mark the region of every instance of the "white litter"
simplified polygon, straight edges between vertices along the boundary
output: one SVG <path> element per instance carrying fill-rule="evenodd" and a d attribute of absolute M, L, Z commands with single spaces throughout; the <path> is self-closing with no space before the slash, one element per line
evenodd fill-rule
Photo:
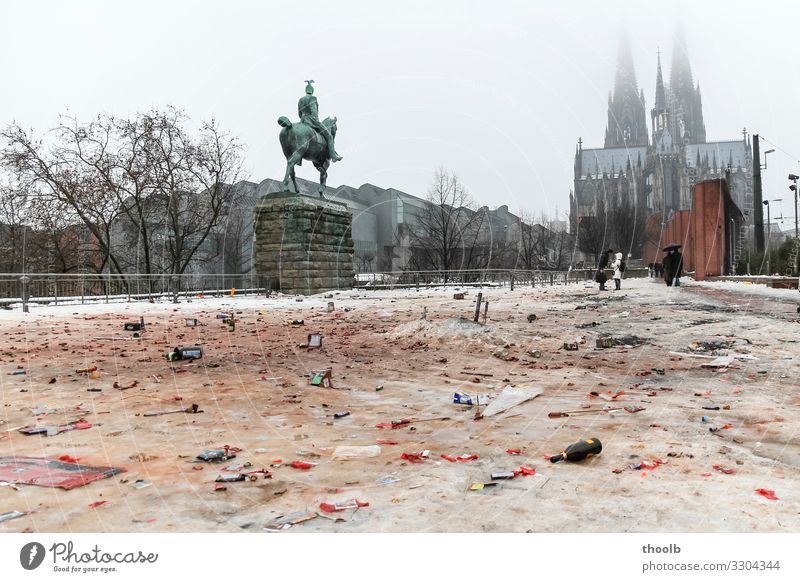
<path fill-rule="evenodd" d="M 375 457 L 381 454 L 381 447 L 377 445 L 370 445 L 368 446 L 339 446 L 334 450 L 332 458 L 334 459 L 345 459 L 358 458 Z"/>
<path fill-rule="evenodd" d="M 522 387 L 506 387 L 487 407 L 481 414 L 485 417 L 493 416 L 534 398 L 540 395 L 544 391 L 540 388 L 530 387 L 520 388 Z"/>

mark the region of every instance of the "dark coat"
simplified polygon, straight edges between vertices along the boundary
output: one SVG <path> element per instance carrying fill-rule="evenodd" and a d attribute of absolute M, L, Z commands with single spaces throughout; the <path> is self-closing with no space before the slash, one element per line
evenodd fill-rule
<path fill-rule="evenodd" d="M 664 281 L 673 281 L 676 277 L 678 278 L 682 277 L 682 255 L 678 250 L 667 254 L 663 260 Z"/>
<path fill-rule="evenodd" d="M 600 257 L 598 265 L 598 270 L 602 270 L 607 268 L 608 266 L 609 261 L 609 257 L 608 253 L 603 253 Z"/>

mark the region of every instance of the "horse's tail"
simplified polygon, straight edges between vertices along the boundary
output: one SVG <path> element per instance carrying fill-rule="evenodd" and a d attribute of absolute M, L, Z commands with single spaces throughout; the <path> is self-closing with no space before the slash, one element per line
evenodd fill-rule
<path fill-rule="evenodd" d="M 291 128 L 293 125 L 291 121 L 285 116 L 280 116 L 277 121 L 279 125 L 285 128 Z"/>

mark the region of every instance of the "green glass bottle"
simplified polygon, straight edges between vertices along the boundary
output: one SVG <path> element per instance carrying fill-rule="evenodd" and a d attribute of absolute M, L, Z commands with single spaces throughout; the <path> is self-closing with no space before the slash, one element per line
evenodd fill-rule
<path fill-rule="evenodd" d="M 562 453 L 551 456 L 550 461 L 553 463 L 564 460 L 573 462 L 583 460 L 591 456 L 599 454 L 602 450 L 602 444 L 597 438 L 590 438 L 588 439 L 583 439 L 567 447 Z"/>

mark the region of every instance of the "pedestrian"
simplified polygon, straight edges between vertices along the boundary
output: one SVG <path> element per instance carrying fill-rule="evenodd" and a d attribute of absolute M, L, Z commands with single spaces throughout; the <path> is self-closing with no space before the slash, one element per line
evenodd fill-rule
<path fill-rule="evenodd" d="M 595 280 L 599 285 L 599 290 L 606 290 L 605 285 L 607 280 L 607 276 L 605 270 L 608 266 L 610 255 L 613 251 L 612 249 L 608 249 L 602 253 L 599 259 Z"/>
<path fill-rule="evenodd" d="M 626 267 L 625 264 L 622 253 L 618 252 L 615 256 L 615 260 L 612 264 L 613 271 L 613 277 L 615 285 L 615 290 L 621 290 L 621 280 Z"/>
<path fill-rule="evenodd" d="M 680 279 L 682 276 L 682 260 L 683 256 L 679 249 L 676 248 L 674 252 L 675 271 L 674 280 L 674 287 L 680 287 Z"/>

